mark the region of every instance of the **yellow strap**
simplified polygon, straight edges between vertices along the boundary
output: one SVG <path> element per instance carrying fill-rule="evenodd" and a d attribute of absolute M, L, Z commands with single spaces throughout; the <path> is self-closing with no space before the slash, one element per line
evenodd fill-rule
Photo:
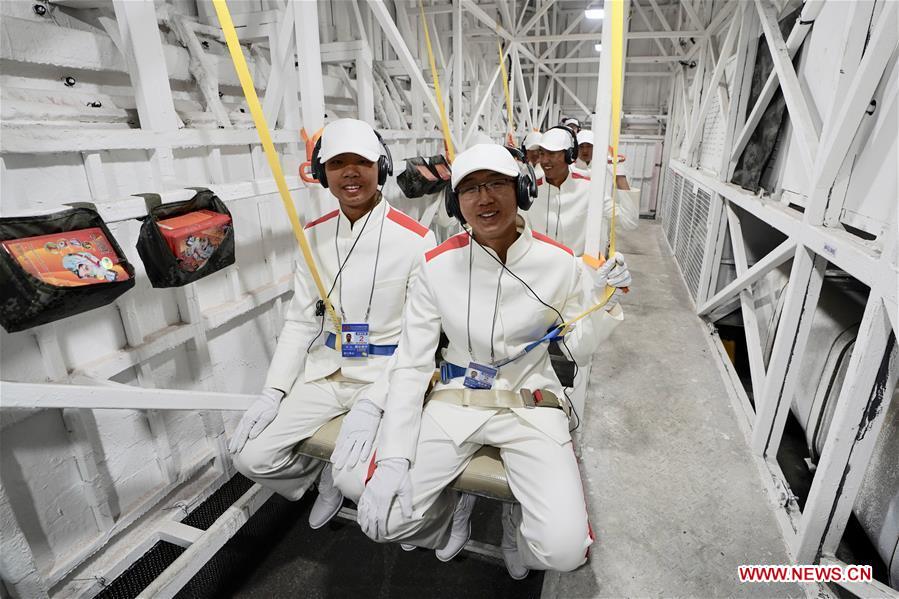
<path fill-rule="evenodd" d="M 623 81 L 624 55 L 623 36 L 624 27 L 623 0 L 612 0 L 611 31 L 612 50 L 611 61 L 612 90 L 611 107 L 611 138 L 613 170 L 612 206 L 610 219 L 609 256 L 614 255 L 616 246 L 616 224 L 617 202 L 617 171 L 621 114 L 622 87 Z"/>
<path fill-rule="evenodd" d="M 621 88 L 623 81 L 624 54 L 623 39 L 624 24 L 623 11 L 623 0 L 611 0 L 612 7 L 611 16 L 611 75 L 612 79 L 611 120 L 610 129 L 613 171 L 612 203 L 610 221 L 609 250 L 609 258 L 615 254 L 616 242 L 617 180 L 618 151 L 621 117 Z M 605 306 L 615 291 L 615 288 L 606 286 L 602 301 L 561 325 L 563 335 L 574 325 L 573 324 Z M 595 268 L 604 261 L 584 255 L 584 261 Z"/>
<path fill-rule="evenodd" d="M 435 92 L 441 120 L 441 125 L 447 154 L 447 158 L 450 163 L 454 162 L 455 154 L 447 116 L 439 81 L 439 77 L 433 52 L 428 28 L 423 7 L 423 3 L 419 0 L 420 14 L 422 26 L 424 32 L 426 44 Z"/>
<path fill-rule="evenodd" d="M 329 299 L 321 279 L 310 248 L 288 189 L 278 156 L 273 144 L 269 128 L 266 121 L 233 24 L 226 0 L 212 0 L 230 53 L 262 145 L 291 225 L 305 260 L 337 333 L 336 349 L 340 350 L 341 322 Z"/>
<path fill-rule="evenodd" d="M 503 85 L 507 110 L 508 128 L 508 132 L 510 139 L 510 143 L 514 144 L 513 134 L 514 136 L 513 110 L 511 100 L 511 96 L 508 83 L 508 75 L 506 70 L 504 57 L 501 45 L 499 41 L 497 41 L 497 45 Z"/>

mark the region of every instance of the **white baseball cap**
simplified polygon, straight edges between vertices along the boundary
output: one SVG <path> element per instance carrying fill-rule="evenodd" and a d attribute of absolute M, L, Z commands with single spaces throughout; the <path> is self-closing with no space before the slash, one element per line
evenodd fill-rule
<path fill-rule="evenodd" d="M 477 144 L 457 155 L 452 165 L 451 185 L 454 190 L 467 175 L 480 170 L 488 170 L 513 177 L 520 175 L 518 164 L 507 148 L 500 145 L 494 144 Z"/>
<path fill-rule="evenodd" d="M 534 149 L 539 148 L 542 135 L 539 131 L 532 131 L 527 134 L 524 140 L 523 144 L 526 150 L 530 150 Z"/>
<path fill-rule="evenodd" d="M 578 132 L 577 137 L 578 144 L 594 144 L 594 139 L 592 130 L 585 129 Z"/>
<path fill-rule="evenodd" d="M 321 137 L 321 146 L 319 158 L 323 164 L 335 156 L 344 153 L 351 153 L 359 155 L 372 162 L 377 162 L 380 156 L 384 155 L 384 150 L 372 126 L 362 120 L 344 118 L 333 121 L 324 127 Z"/>
<path fill-rule="evenodd" d="M 565 125 L 576 125 L 574 126 L 580 127 L 581 126 L 579 120 L 573 117 L 569 117 L 562 120 L 562 124 Z"/>
<path fill-rule="evenodd" d="M 559 128 L 552 128 L 543 133 L 539 144 L 542 149 L 549 151 L 561 151 L 569 149 L 572 145 L 573 139 L 575 136 L 574 132 L 563 130 Z"/>

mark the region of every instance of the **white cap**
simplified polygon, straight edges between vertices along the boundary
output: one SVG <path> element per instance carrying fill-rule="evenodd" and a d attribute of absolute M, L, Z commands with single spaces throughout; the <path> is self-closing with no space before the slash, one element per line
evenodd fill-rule
<path fill-rule="evenodd" d="M 372 162 L 377 162 L 380 156 L 384 155 L 384 151 L 372 126 L 361 120 L 345 118 L 333 121 L 324 127 L 321 137 L 321 146 L 319 157 L 322 163 L 342 153 L 351 153 L 359 155 Z"/>
<path fill-rule="evenodd" d="M 572 124 L 580 128 L 580 124 L 579 120 L 573 117 L 569 117 L 562 120 L 562 124 L 565 125 L 572 125 Z"/>
<path fill-rule="evenodd" d="M 593 144 L 594 142 L 593 134 L 592 130 L 585 129 L 578 132 L 577 137 L 578 145 L 583 144 Z"/>
<path fill-rule="evenodd" d="M 559 128 L 552 128 L 543 133 L 539 146 L 548 151 L 561 151 L 569 149 L 572 145 L 573 139 L 575 136 L 574 132 L 567 132 Z"/>
<path fill-rule="evenodd" d="M 489 170 L 512 177 L 518 176 L 520 173 L 517 161 L 505 147 L 495 144 L 477 144 L 457 155 L 452 165 L 451 185 L 454 190 L 467 175 L 480 170 Z"/>
<path fill-rule="evenodd" d="M 542 135 L 539 131 L 532 131 L 527 134 L 524 140 L 523 144 L 525 149 L 529 150 L 539 148 Z"/>

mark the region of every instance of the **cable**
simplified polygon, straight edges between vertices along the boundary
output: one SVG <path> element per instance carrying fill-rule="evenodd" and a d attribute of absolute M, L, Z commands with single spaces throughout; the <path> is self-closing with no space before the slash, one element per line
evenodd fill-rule
<path fill-rule="evenodd" d="M 331 286 L 326 295 L 326 298 L 329 298 L 335 287 L 348 260 L 360 239 L 371 216 L 377 206 L 377 203 L 369 212 L 360 231 L 343 261 L 340 265 Z M 316 340 L 322 335 L 324 324 L 324 311 L 319 312 L 319 303 L 325 303 L 320 299 L 316 306 L 316 315 L 321 316 L 320 328 L 318 333 L 310 342 L 307 347 L 306 353 L 308 354 Z M 335 233 L 335 248 L 337 243 L 337 236 Z M 381 189 L 379 187 L 378 192 L 380 198 Z M 338 253 L 338 262 L 339 260 L 339 251 Z"/>
<path fill-rule="evenodd" d="M 500 260 L 477 241 L 468 229 L 464 229 L 468 235 L 471 241 L 477 244 L 489 256 L 500 265 L 503 270 L 507 272 L 527 289 L 539 303 L 553 311 L 558 317 L 560 322 L 564 323 L 565 320 L 561 313 L 553 306 L 543 301 L 535 291 L 522 279 L 512 271 Z M 575 426 L 568 431 L 573 432 L 579 428 L 581 419 L 567 391 L 568 387 L 563 387 L 563 394 L 568 402 L 570 407 L 575 416 L 576 422 Z M 579 367 L 573 355 L 564 338 L 561 338 L 561 343 L 564 348 L 568 358 L 574 365 L 575 369 L 574 376 L 575 380 L 579 372 Z"/>

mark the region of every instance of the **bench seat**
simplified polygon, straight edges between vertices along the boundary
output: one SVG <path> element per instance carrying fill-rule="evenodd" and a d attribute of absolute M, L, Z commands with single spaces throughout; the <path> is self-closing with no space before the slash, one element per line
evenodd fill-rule
<path fill-rule="evenodd" d="M 501 501 L 514 502 L 515 499 L 508 484 L 504 467 L 497 447 L 483 446 L 476 454 L 463 472 L 451 485 L 455 490 Z M 311 437 L 300 444 L 299 450 L 301 454 L 326 461 L 330 459 L 344 416 L 339 416 L 324 425 Z"/>

